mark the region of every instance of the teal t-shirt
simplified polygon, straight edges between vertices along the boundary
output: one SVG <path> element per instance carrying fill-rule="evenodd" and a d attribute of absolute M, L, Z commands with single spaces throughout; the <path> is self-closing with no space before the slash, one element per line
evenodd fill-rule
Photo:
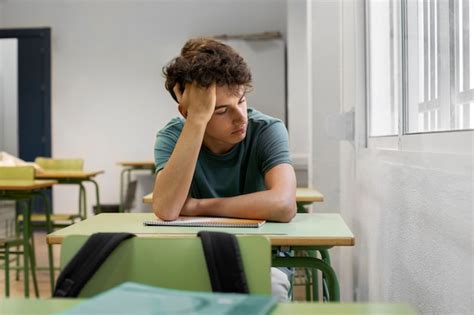
<path fill-rule="evenodd" d="M 203 198 L 230 197 L 265 190 L 264 176 L 266 172 L 276 165 L 285 163 L 292 164 L 289 148 L 287 131 L 282 121 L 259 112 L 248 107 L 248 123 L 246 137 L 228 152 L 222 155 L 215 155 L 203 145 L 200 151 L 190 189 L 191 197 L 199 199 Z M 163 169 L 172 153 L 184 125 L 185 120 L 177 117 L 173 119 L 162 129 L 158 132 L 154 150 L 156 173 Z"/>

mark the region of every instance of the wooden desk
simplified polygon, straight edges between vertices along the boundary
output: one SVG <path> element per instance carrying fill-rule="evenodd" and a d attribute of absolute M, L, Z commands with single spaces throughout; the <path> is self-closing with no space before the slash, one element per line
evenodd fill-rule
<path fill-rule="evenodd" d="M 52 180 L 0 180 L 0 200 L 11 200 L 19 202 L 24 202 L 24 204 L 21 203 L 24 221 L 23 222 L 23 256 L 24 260 L 23 262 L 25 270 L 28 270 L 25 274 L 24 279 L 24 285 L 25 297 L 29 297 L 29 264 L 33 254 L 30 244 L 30 240 L 32 237 L 30 216 L 31 218 L 31 200 L 36 197 L 41 197 L 45 205 L 45 211 L 47 222 L 47 228 L 50 233 L 52 229 L 50 218 L 51 210 L 50 203 L 47 197 L 42 194 L 42 190 L 50 187 L 57 183 L 56 181 Z M 48 246 L 48 253 L 51 288 L 54 288 L 54 276 L 53 255 L 51 246 Z M 36 287 L 34 291 L 38 291 Z"/>
<path fill-rule="evenodd" d="M 318 190 L 310 188 L 297 188 L 296 191 L 296 202 L 303 205 L 308 204 L 315 202 L 323 202 L 324 200 L 324 196 Z M 153 192 L 143 197 L 143 203 L 150 204 L 152 203 L 153 196 Z"/>
<path fill-rule="evenodd" d="M 104 171 L 47 171 L 43 172 L 35 172 L 35 178 L 40 179 L 54 179 L 59 181 L 68 180 L 88 180 L 100 174 L 104 174 Z"/>
<path fill-rule="evenodd" d="M 135 171 L 146 170 L 151 172 L 151 174 L 154 174 L 155 166 L 154 161 L 122 161 L 117 163 L 119 165 L 123 167 L 120 178 L 120 206 L 119 211 L 122 212 L 124 211 L 124 187 L 127 187 L 131 180 L 131 173 Z M 124 178 L 126 174 L 126 183 Z"/>
<path fill-rule="evenodd" d="M 302 303 L 295 302 L 291 303 L 280 303 L 272 310 L 271 315 L 302 315 L 325 314 L 363 315 L 417 315 L 416 311 L 408 305 L 404 304 L 382 304 L 342 303 L 344 304 L 334 303 L 325 304 L 321 303 Z M 48 315 L 63 312 L 85 300 L 83 299 L 53 298 L 54 299 L 39 300 L 13 299 L 0 299 L 0 314 L 17 315 L 23 314 Z"/>
<path fill-rule="evenodd" d="M 273 247 L 287 250 L 298 249 L 326 249 L 336 246 L 353 246 L 355 241 L 352 233 L 339 214 L 319 214 L 297 214 L 290 223 L 280 223 L 268 222 L 259 228 L 205 228 L 214 231 L 220 231 L 237 234 L 255 234 L 268 236 Z M 204 228 L 194 227 L 144 226 L 143 221 L 156 218 L 153 213 L 105 213 L 90 218 L 49 234 L 46 241 L 50 244 L 60 244 L 67 235 L 90 235 L 97 232 L 126 232 L 133 233 L 141 237 L 164 237 L 195 234 Z M 323 260 L 315 257 L 273 257 L 272 264 L 276 267 L 290 267 L 313 268 L 321 270 L 328 280 L 332 298 L 335 302 L 339 300 L 339 286 L 336 275 L 332 267 Z"/>
<path fill-rule="evenodd" d="M 56 180 L 60 184 L 69 184 L 78 185 L 80 189 L 79 207 L 79 211 L 83 220 L 87 217 L 86 192 L 83 182 L 89 182 L 93 183 L 95 187 L 96 197 L 96 201 L 97 211 L 100 212 L 100 196 L 99 185 L 93 178 L 100 174 L 105 172 L 101 170 L 99 171 L 53 171 L 35 172 L 35 179 L 49 179 Z"/>
<path fill-rule="evenodd" d="M 338 246 L 353 246 L 355 241 L 352 233 L 339 214 L 317 213 L 319 214 L 297 214 L 290 223 L 280 223 L 268 222 L 259 228 L 207 228 L 213 231 L 223 231 L 236 234 L 252 234 L 265 235 L 270 239 L 272 246 L 323 246 L 327 247 Z M 76 223 L 47 235 L 47 243 L 52 244 L 61 244 L 65 237 L 71 235 L 90 235 L 97 232 L 126 232 L 133 233 L 141 237 L 160 237 L 195 234 L 204 228 L 197 227 L 155 226 L 146 226 L 142 223 L 146 220 L 152 220 L 157 217 L 151 213 L 103 213 Z"/>
<path fill-rule="evenodd" d="M 296 201 L 298 202 L 305 203 L 322 202 L 324 201 L 324 197 L 322 193 L 321 194 L 318 190 L 311 188 L 297 188 L 296 193 Z"/>
<path fill-rule="evenodd" d="M 57 181 L 51 180 L 35 180 L 31 181 L 25 180 L 0 180 L 0 192 L 7 191 L 28 191 L 37 190 L 41 189 L 48 188 L 57 183 Z"/>

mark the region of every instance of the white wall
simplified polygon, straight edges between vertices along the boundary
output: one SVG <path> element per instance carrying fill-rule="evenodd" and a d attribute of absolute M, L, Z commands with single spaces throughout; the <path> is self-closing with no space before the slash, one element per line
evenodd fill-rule
<path fill-rule="evenodd" d="M 266 114 L 286 122 L 286 99 L 285 95 L 286 85 L 285 53 L 286 41 L 280 38 L 260 40 L 259 41 L 238 39 L 231 39 L 223 41 L 233 47 L 245 60 L 252 72 L 252 86 L 255 87 L 246 97 L 248 103 L 258 110 Z"/>
<path fill-rule="evenodd" d="M 410 303 L 425 314 L 446 314 L 450 313 L 467 314 L 472 310 L 473 284 L 472 280 L 473 262 L 472 256 L 473 242 L 473 184 L 472 171 L 474 164 L 471 156 L 461 156 L 425 153 L 405 153 L 365 149 L 355 155 L 358 162 L 356 179 L 357 209 L 355 213 L 351 210 L 354 232 L 360 235 L 358 243 L 361 250 L 355 255 L 354 284 L 361 294 L 360 299 L 374 301 L 401 301 Z"/>
<path fill-rule="evenodd" d="M 252 33 L 267 31 L 279 31 L 286 35 L 286 1 L 255 0 L 159 1 L 98 1 L 20 0 L 3 3 L 0 21 L 2 27 L 40 27 L 48 26 L 52 28 L 52 152 L 55 157 L 81 157 L 85 159 L 85 169 L 103 169 L 106 173 L 98 177 L 103 203 L 114 203 L 118 201 L 119 175 L 120 169 L 116 162 L 122 160 L 153 160 L 153 148 L 156 131 L 177 114 L 175 103 L 164 89 L 161 68 L 173 57 L 177 55 L 184 42 L 191 36 Z M 56 209 L 71 209 L 71 200 L 76 200 L 77 191 L 69 187 L 56 188 L 54 203 Z M 152 190 L 152 177 L 142 175 L 137 197 Z M 89 189 L 88 205 L 93 202 L 93 190 Z M 141 206 L 141 200 L 137 200 L 137 205 Z"/>
<path fill-rule="evenodd" d="M 298 180 L 298 186 L 305 186 L 312 185 L 311 149 L 312 141 L 312 134 L 309 127 L 312 123 L 312 109 L 311 104 L 312 94 L 311 47 L 310 43 L 311 31 L 311 0 L 293 0 L 288 2 L 287 17 L 287 80 L 288 120 L 290 148 L 293 154 L 294 165 Z"/>
<path fill-rule="evenodd" d="M 342 55 L 343 79 L 341 83 L 343 105 L 345 111 L 356 108 L 356 141 L 340 143 L 341 191 L 341 213 L 356 236 L 356 247 L 338 251 L 337 268 L 339 272 L 343 299 L 348 300 L 354 297 L 358 301 L 378 301 L 410 303 L 422 314 L 471 314 L 473 309 L 473 281 L 474 273 L 473 250 L 473 225 L 474 155 L 460 155 L 441 153 L 401 152 L 393 150 L 365 149 L 364 144 L 365 131 L 364 66 L 363 39 L 364 27 L 362 23 L 363 5 L 352 1 L 342 1 L 340 38 Z"/>
<path fill-rule="evenodd" d="M 328 135 L 326 131 L 326 119 L 330 115 L 339 113 L 341 108 L 340 91 L 341 70 L 340 35 L 340 1 L 321 0 L 323 1 L 311 1 L 311 48 L 312 90 L 312 124 L 311 128 L 312 134 L 312 151 L 310 155 L 312 167 L 312 184 L 322 192 L 325 197 L 324 202 L 316 206 L 318 212 L 339 212 L 339 143 Z"/>

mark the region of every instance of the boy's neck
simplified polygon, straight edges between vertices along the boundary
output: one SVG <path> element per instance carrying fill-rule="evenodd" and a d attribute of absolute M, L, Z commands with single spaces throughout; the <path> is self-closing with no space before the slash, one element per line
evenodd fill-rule
<path fill-rule="evenodd" d="M 229 152 L 230 151 L 234 148 L 236 144 L 224 143 L 226 142 L 218 141 L 214 140 L 216 139 L 211 139 L 204 137 L 203 141 L 203 145 L 211 152 L 216 155 L 222 155 Z"/>

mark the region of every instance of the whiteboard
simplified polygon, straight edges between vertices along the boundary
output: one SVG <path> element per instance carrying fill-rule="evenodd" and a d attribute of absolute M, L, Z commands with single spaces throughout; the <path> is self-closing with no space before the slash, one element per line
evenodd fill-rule
<path fill-rule="evenodd" d="M 249 107 L 252 107 L 268 115 L 281 119 L 286 125 L 287 119 L 286 90 L 286 64 L 285 43 L 283 39 L 255 40 L 231 39 L 222 41 L 235 49 L 245 60 L 251 69 L 253 90 L 247 96 L 247 103 Z"/>

